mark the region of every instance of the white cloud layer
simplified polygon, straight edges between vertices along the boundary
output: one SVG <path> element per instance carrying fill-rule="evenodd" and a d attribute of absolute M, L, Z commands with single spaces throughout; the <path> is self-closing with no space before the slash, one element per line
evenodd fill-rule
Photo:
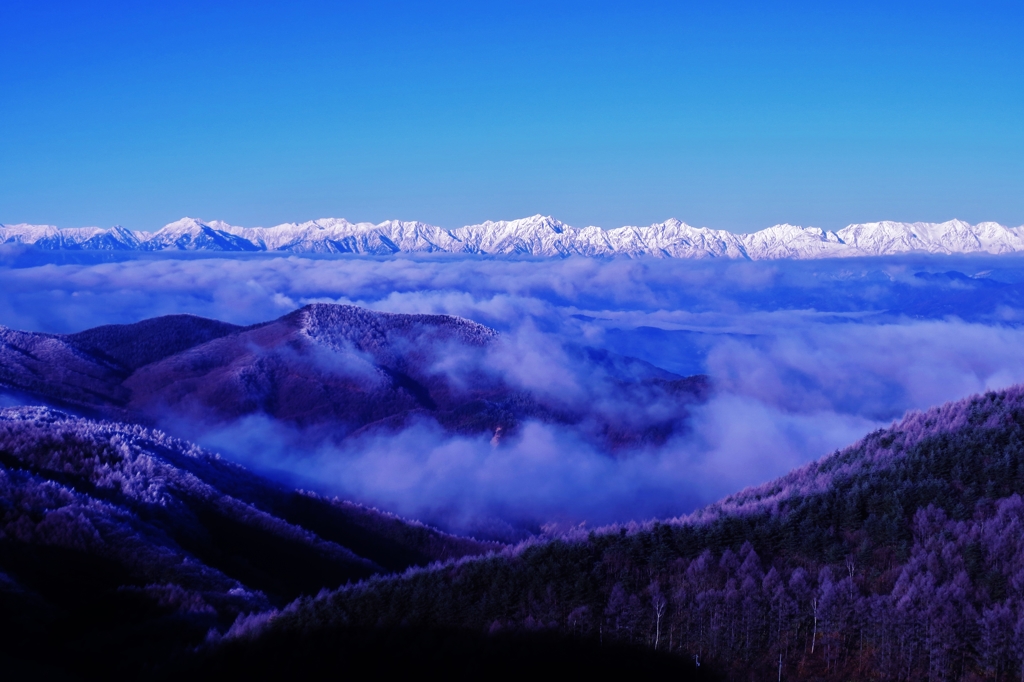
<path fill-rule="evenodd" d="M 273 470 L 299 483 L 423 518 L 444 520 L 457 527 L 473 527 L 490 518 L 604 522 L 683 513 L 744 486 L 761 482 L 846 444 L 906 412 L 1024 380 L 1022 290 L 1024 262 L 1011 258 L 946 258 L 762 263 L 577 259 L 532 261 L 473 258 L 309 259 L 292 257 L 239 259 L 157 259 L 98 264 L 0 268 L 0 325 L 36 331 L 70 332 L 101 324 L 130 322 L 162 314 L 186 312 L 243 324 L 272 319 L 308 302 L 351 303 L 390 312 L 457 314 L 495 327 L 506 337 L 505 351 L 485 359 L 488 369 L 527 389 L 592 403 L 597 410 L 644 411 L 576 373 L 563 351 L 566 344 L 591 345 L 638 357 L 678 373 L 709 373 L 718 389 L 711 401 L 694 412 L 691 432 L 658 448 L 613 457 L 597 451 L 562 428 L 530 423 L 518 439 L 495 449 L 487 438 L 450 438 L 424 422 L 397 436 L 348 442 L 342 447 L 301 445 L 301 435 L 255 416 L 202 438 L 261 470 Z M 458 373 L 459 357 L 437 370 Z"/>

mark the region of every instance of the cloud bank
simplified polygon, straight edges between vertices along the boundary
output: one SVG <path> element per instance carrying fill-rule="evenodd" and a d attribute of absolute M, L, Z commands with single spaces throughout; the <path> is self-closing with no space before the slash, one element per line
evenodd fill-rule
<path fill-rule="evenodd" d="M 368 436 L 337 444 L 311 444 L 298 434 L 257 415 L 200 436 L 206 443 L 263 471 L 274 471 L 296 483 L 455 527 L 472 528 L 503 518 L 539 525 L 551 521 L 596 523 L 683 513 L 735 490 L 768 479 L 844 445 L 911 410 L 1024 381 L 1023 260 L 1012 258 L 915 257 L 866 260 L 765 263 L 589 259 L 529 260 L 442 257 L 317 259 L 291 258 L 164 259 L 0 269 L 0 324 L 20 329 L 61 333 L 171 313 L 191 313 L 244 325 L 272 319 L 310 302 L 350 303 L 388 312 L 455 314 L 502 331 L 506 351 L 488 359 L 487 369 L 522 387 L 628 415 L 658 409 L 617 395 L 610 385 L 580 375 L 565 349 L 588 346 L 637 357 L 678 374 L 708 373 L 717 388 L 712 400 L 691 413 L 691 430 L 660 445 L 611 456 L 566 429 L 534 421 L 496 447 L 489 437 L 449 437 L 425 420 L 394 436 Z M 436 370 L 458 373 L 465 358 L 450 357 Z"/>

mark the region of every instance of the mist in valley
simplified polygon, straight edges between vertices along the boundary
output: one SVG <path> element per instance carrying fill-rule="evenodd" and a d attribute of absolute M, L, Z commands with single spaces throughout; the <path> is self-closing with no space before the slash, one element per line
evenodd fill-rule
<path fill-rule="evenodd" d="M 481 349 L 432 341 L 421 370 L 456 387 L 489 380 L 544 402 L 547 417 L 524 417 L 511 432 L 454 432 L 427 415 L 415 415 L 394 429 L 344 432 L 282 421 L 258 410 L 227 419 L 169 410 L 158 425 L 291 485 L 358 501 L 454 530 L 505 539 L 585 523 L 589 526 L 684 514 L 744 487 L 760 483 L 834 451 L 914 410 L 1024 381 L 1022 288 L 1024 261 L 1013 257 L 916 257 L 818 261 L 740 262 L 566 258 L 558 260 L 422 257 L 386 258 L 159 258 L 88 264 L 48 264 L 0 269 L 0 323 L 12 329 L 67 334 L 104 324 L 125 324 L 160 315 L 187 313 L 244 326 L 272 320 L 310 303 L 347 304 L 382 312 L 456 315 L 496 329 L 500 341 Z M 359 353 L 343 348 L 302 358 L 318 373 L 342 379 L 372 375 L 372 362 Z M 667 374 L 709 376 L 710 392 L 699 401 L 682 401 L 645 381 Z M 657 424 L 685 423 L 656 437 L 610 440 L 609 428 L 648 434 Z M 26 398 L 8 393 L 3 404 L 17 404 Z M 569 421 L 550 414 L 586 415 Z"/>

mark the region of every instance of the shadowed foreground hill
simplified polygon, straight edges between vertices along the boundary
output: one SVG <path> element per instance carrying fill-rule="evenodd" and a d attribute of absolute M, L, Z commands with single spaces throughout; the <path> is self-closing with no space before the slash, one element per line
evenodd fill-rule
<path fill-rule="evenodd" d="M 269 641 L 253 640 L 233 641 L 210 654 L 204 652 L 175 672 L 193 679 L 212 680 L 250 676 L 260 679 L 318 679 L 327 671 L 354 671 L 357 678 L 392 679 L 423 679 L 426 675 L 448 680 L 578 679 L 582 677 L 674 680 L 680 682 L 720 680 L 707 666 L 697 667 L 694 661 L 645 648 L 549 632 L 482 633 L 442 628 L 350 628 L 342 626 L 289 634 Z"/>
<path fill-rule="evenodd" d="M 315 597 L 303 597 L 281 611 L 239 620 L 228 634 L 221 656 L 277 650 L 297 634 L 320 637 L 334 630 L 369 628 L 458 629 L 473 632 L 546 633 L 631 644 L 702 661 L 736 679 L 875 679 L 898 680 L 1019 679 L 1024 668 L 1024 389 L 1019 386 L 916 413 L 850 447 L 770 483 L 744 491 L 687 518 L 525 544 L 497 555 L 365 582 Z"/>
<path fill-rule="evenodd" d="M 76 418 L 45 408 L 0 409 L 0 622 L 5 631 L 0 639 L 0 655 L 26 666 L 47 663 L 78 674 L 132 672 L 165 662 L 169 656 L 202 642 L 209 628 L 226 627 L 238 616 L 378 573 L 495 549 L 495 545 L 457 537 L 366 508 L 283 488 L 183 441 L 141 427 Z"/>

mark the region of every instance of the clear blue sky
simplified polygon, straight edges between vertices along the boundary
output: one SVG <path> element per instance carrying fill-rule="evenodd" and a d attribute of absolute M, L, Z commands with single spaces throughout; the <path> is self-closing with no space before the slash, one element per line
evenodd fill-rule
<path fill-rule="evenodd" d="M 1024 3 L 638 2 L 451 2 L 111 3 L 2 0 L 0 12 L 0 221 L 154 228 L 185 215 L 256 226 L 335 215 L 353 220 L 420 219 L 447 227 L 545 212 L 575 225 L 646 224 L 674 216 L 691 223 L 745 232 L 783 221 L 830 228 L 874 219 L 1024 222 Z"/>

